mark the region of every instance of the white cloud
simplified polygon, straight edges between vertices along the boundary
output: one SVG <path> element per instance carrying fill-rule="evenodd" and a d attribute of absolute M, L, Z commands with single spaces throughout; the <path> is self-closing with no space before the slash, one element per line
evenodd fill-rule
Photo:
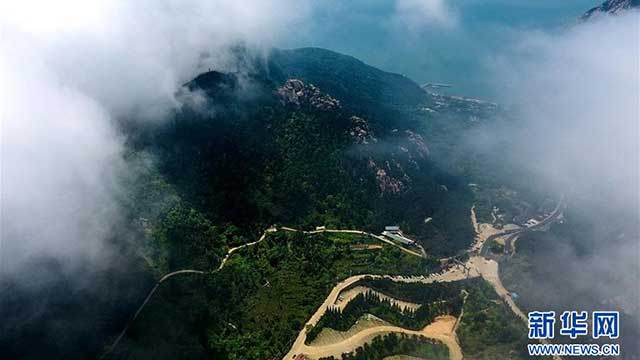
<path fill-rule="evenodd" d="M 638 156 L 639 100 L 640 86 L 638 12 L 631 12 L 623 16 L 604 17 L 596 21 L 578 25 L 559 34 L 529 33 L 523 35 L 514 51 L 496 62 L 494 72 L 497 87 L 503 89 L 502 97 L 517 112 L 517 116 L 525 125 L 525 131 L 519 139 L 521 150 L 535 167 L 536 173 L 541 174 L 556 187 L 573 188 L 580 193 L 595 191 L 601 194 L 609 194 L 609 200 L 617 203 L 637 206 L 638 182 Z"/>
<path fill-rule="evenodd" d="M 515 115 L 513 122 L 519 132 L 508 131 L 506 135 L 515 145 L 513 150 L 499 155 L 513 161 L 506 166 L 526 167 L 533 176 L 528 180 L 551 193 L 568 195 L 571 215 L 587 216 L 594 228 L 589 230 L 594 239 L 571 239 L 583 249 L 576 250 L 563 243 L 558 249 L 565 264 L 582 272 L 567 274 L 566 281 L 581 286 L 602 299 L 623 295 L 633 303 L 637 297 L 638 287 L 640 239 L 638 233 L 638 217 L 640 213 L 640 37 L 640 11 L 617 16 L 604 16 L 594 21 L 578 24 L 559 33 L 530 32 L 522 34 L 516 47 L 495 62 L 493 76 L 505 99 Z M 592 254 L 577 256 L 588 248 Z M 586 285 L 598 282 L 596 287 Z"/>
<path fill-rule="evenodd" d="M 95 262 L 105 250 L 103 241 L 109 233 L 119 214 L 115 198 L 119 191 L 119 178 L 126 170 L 122 161 L 123 141 L 118 137 L 114 120 L 121 116 L 160 118 L 168 108 L 177 105 L 173 94 L 179 85 L 202 70 L 230 66 L 224 49 L 238 42 L 265 48 L 288 33 L 307 16 L 309 6 L 305 1 L 279 0 L 274 2 L 252 1 L 245 2 L 188 0 L 182 1 L 91 1 L 65 0 L 56 2 L 27 0 L 0 2 L 0 27 L 3 33 L 0 48 L 0 92 L 2 111 L 1 211 L 0 269 L 9 272 L 15 271 L 33 256 L 48 255 L 72 263 L 82 258 Z"/>
<path fill-rule="evenodd" d="M 448 4 L 446 0 L 396 0 L 395 7 L 394 20 L 399 23 L 405 26 L 412 31 L 419 30 L 425 27 L 437 26 L 441 27 L 450 28 L 457 26 L 458 22 L 458 13 Z"/>

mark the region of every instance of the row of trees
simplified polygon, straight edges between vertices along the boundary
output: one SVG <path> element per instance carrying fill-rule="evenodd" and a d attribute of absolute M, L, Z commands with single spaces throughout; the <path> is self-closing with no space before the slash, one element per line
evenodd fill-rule
<path fill-rule="evenodd" d="M 392 333 L 387 335 L 375 337 L 371 342 L 359 347 L 354 352 L 342 353 L 341 360 L 382 360 L 389 356 L 398 355 L 405 355 L 418 357 L 433 360 L 444 360 L 449 359 L 449 353 L 448 348 L 444 345 L 421 336 L 409 336 L 405 334 L 400 334 Z M 337 360 L 332 356 L 319 359 L 322 360 Z"/>
<path fill-rule="evenodd" d="M 329 308 L 314 327 L 307 332 L 307 342 L 312 342 L 325 327 L 340 331 L 346 331 L 354 325 L 364 314 L 371 314 L 394 325 L 409 329 L 418 330 L 423 328 L 434 320 L 439 315 L 458 315 L 463 305 L 463 300 L 461 294 L 462 284 L 454 283 L 436 283 L 432 285 L 395 283 L 388 279 L 379 280 L 365 279 L 353 285 L 355 286 L 364 285 L 395 298 L 417 303 L 421 305 L 418 309 L 403 309 L 387 298 L 381 298 L 379 294 L 369 291 L 359 294 L 341 310 L 337 308 Z"/>

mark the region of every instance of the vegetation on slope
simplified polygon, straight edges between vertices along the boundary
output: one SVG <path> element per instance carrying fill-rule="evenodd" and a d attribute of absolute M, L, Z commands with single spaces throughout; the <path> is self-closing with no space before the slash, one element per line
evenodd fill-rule
<path fill-rule="evenodd" d="M 472 201 L 472 194 L 465 182 L 449 175 L 424 154 L 416 156 L 406 138 L 416 128 L 412 109 L 431 99 L 414 83 L 401 76 L 380 71 L 352 58 L 321 49 L 301 49 L 288 51 L 275 51 L 266 65 L 252 64 L 249 74 L 204 73 L 186 85 L 189 91 L 204 95 L 204 104 L 186 102 L 169 123 L 132 129 L 131 146 L 138 151 L 150 151 L 155 155 L 161 173 L 183 200 L 217 226 L 236 226 L 246 236 L 275 223 L 311 228 L 318 225 L 379 231 L 387 224 L 400 224 L 407 233 L 414 236 L 433 254 L 450 255 L 469 245 L 473 235 L 471 225 L 467 220 Z M 328 109 L 302 102 L 298 107 L 283 103 L 275 91 L 290 77 L 296 77 L 317 86 L 321 92 L 337 99 L 344 106 Z M 359 145 L 353 136 L 354 115 L 361 116 L 375 138 L 368 146 Z M 380 189 L 380 169 L 404 184 L 400 190 L 391 192 Z M 439 134 L 427 134 L 427 147 L 434 138 Z"/>
<path fill-rule="evenodd" d="M 503 300 L 499 298 L 491 286 L 484 281 L 479 281 L 472 287 L 467 288 L 468 296 L 463 308 L 464 313 L 457 330 L 459 341 L 466 359 L 488 360 L 493 359 L 519 359 L 526 358 L 527 331 L 522 320 L 512 313 Z"/>
<path fill-rule="evenodd" d="M 222 359 L 281 358 L 303 325 L 339 280 L 360 272 L 370 272 L 376 274 L 410 274 L 423 273 L 428 264 L 419 258 L 405 253 L 394 247 L 388 246 L 376 251 L 351 251 L 347 242 L 337 242 L 322 234 L 308 236 L 298 233 L 277 232 L 269 235 L 265 241 L 234 254 L 222 271 L 213 275 L 196 275 L 173 279 L 162 286 L 158 297 L 154 298 L 131 329 L 130 334 L 117 350 L 116 357 L 139 358 L 195 358 L 212 357 Z"/>
<path fill-rule="evenodd" d="M 354 352 L 342 354 L 342 360 L 382 360 L 390 356 L 397 355 L 407 355 L 425 359 L 436 360 L 444 360 L 449 359 L 449 353 L 448 349 L 445 345 L 423 337 L 413 336 L 409 336 L 402 334 L 391 333 L 391 334 L 376 337 L 369 343 L 357 348 Z M 332 357 L 322 358 L 319 360 L 336 360 L 333 356 Z"/>
<path fill-rule="evenodd" d="M 369 279 L 357 282 L 352 286 L 367 286 L 391 297 L 420 304 L 419 308 L 415 310 L 404 310 L 387 299 L 381 299 L 379 295 L 369 292 L 357 295 L 343 310 L 332 308 L 328 309 L 315 326 L 307 332 L 307 342 L 312 342 L 325 327 L 340 331 L 348 331 L 364 314 L 371 314 L 396 326 L 414 330 L 422 329 L 440 315 L 450 315 L 457 316 L 460 312 L 463 301 L 461 290 L 467 282 L 422 284 L 416 283 L 405 284 L 401 283 L 395 283 L 388 279 L 378 280 Z"/>

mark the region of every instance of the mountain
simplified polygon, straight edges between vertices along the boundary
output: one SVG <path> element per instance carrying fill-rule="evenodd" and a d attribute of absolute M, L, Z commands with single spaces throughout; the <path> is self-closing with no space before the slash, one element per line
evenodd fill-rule
<path fill-rule="evenodd" d="M 274 50 L 266 61 L 244 58 L 247 70 L 232 73 L 206 72 L 185 85 L 182 96 L 203 95 L 204 104 L 183 107 L 171 122 L 148 133 L 140 139 L 158 157 L 161 171 L 186 202 L 203 213 L 214 222 L 232 224 L 238 228 L 256 231 L 274 223 L 312 228 L 319 225 L 353 227 L 377 231 L 386 225 L 399 223 L 432 253 L 451 254 L 466 246 L 472 237 L 471 225 L 451 220 L 459 217 L 468 218 L 472 194 L 465 183 L 447 173 L 432 157 L 431 140 L 424 137 L 424 121 L 433 112 L 452 113 L 467 109 L 485 109 L 483 104 L 462 99 L 447 98 L 427 93 L 408 78 L 376 69 L 354 58 L 316 47 L 292 50 Z M 437 144 L 440 130 L 434 130 L 430 135 Z"/>
<path fill-rule="evenodd" d="M 584 14 L 581 17 L 582 20 L 587 20 L 599 16 L 603 14 L 614 14 L 614 15 L 622 13 L 632 8 L 640 7 L 640 0 L 608 0 L 600 5 L 589 10 Z"/>
<path fill-rule="evenodd" d="M 86 282 L 100 288 L 86 295 L 83 289 L 69 288 L 63 275 L 57 275 L 56 264 L 42 264 L 39 268 L 53 277 L 48 297 L 17 290 L 0 299 L 0 314 L 6 320 L 0 328 L 6 335 L 0 345 L 0 354 L 8 358 L 97 358 L 127 322 L 156 279 L 180 269 L 216 270 L 229 248 L 255 241 L 272 223 L 310 230 L 318 226 L 379 232 L 387 225 L 397 225 L 426 249 L 426 258 L 405 255 L 394 248 L 353 252 L 347 240 L 338 238 L 271 235 L 265 245 L 233 257 L 228 266 L 215 276 L 197 277 L 186 276 L 162 285 L 110 358 L 259 358 L 278 358 L 289 348 L 289 343 L 335 282 L 354 273 L 414 274 L 437 269 L 440 258 L 458 254 L 475 238 L 469 211 L 474 204 L 479 217 L 487 218 L 494 204 L 483 190 L 505 192 L 491 184 L 502 174 L 485 170 L 488 159 L 468 145 L 469 131 L 492 124 L 500 110 L 495 104 L 462 97 L 450 97 L 427 92 L 406 77 L 376 69 L 352 57 L 317 48 L 274 50 L 265 58 L 238 49 L 235 71 L 209 71 L 198 75 L 176 92 L 183 105 L 165 122 L 122 121 L 122 132 L 127 138 L 127 160 L 135 175 L 124 185 L 123 200 L 127 220 L 112 241 L 122 247 L 119 270 L 88 274 Z M 519 210 L 502 197 L 496 202 L 505 214 Z"/>
<path fill-rule="evenodd" d="M 399 250 L 350 251 L 349 242 L 339 238 L 290 236 L 279 233 L 269 236 L 266 244 L 232 259 L 226 269 L 212 277 L 184 277 L 161 288 L 143 317 L 137 321 L 114 353 L 112 358 L 281 358 L 305 320 L 337 280 L 358 272 L 410 274 L 439 267 L 439 258 L 458 254 L 472 243 L 475 234 L 469 217 L 475 194 L 466 177 L 453 171 L 458 153 L 449 151 L 463 130 L 486 122 L 489 114 L 497 112 L 496 105 L 472 99 L 447 97 L 427 92 L 407 77 L 378 70 L 354 58 L 323 49 L 272 50 L 266 58 L 241 49 L 236 52 L 238 67 L 229 72 L 209 71 L 198 75 L 177 91 L 183 105 L 167 123 L 125 124 L 131 157 L 149 157 L 153 166 L 150 172 L 135 183 L 131 203 L 138 209 L 162 209 L 156 213 L 141 213 L 139 221 L 146 235 L 140 246 L 150 272 L 157 277 L 181 269 L 216 269 L 229 248 L 254 241 L 272 224 L 310 230 L 320 225 L 332 229 L 356 229 L 379 233 L 388 225 L 398 225 L 425 249 L 427 258 L 404 256 Z M 153 345 L 160 338 L 164 339 L 161 347 Z"/>

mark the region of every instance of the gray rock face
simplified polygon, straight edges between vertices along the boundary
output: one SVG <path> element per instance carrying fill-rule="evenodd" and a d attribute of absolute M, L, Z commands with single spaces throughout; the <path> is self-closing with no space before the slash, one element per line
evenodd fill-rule
<path fill-rule="evenodd" d="M 581 19 L 586 20 L 594 18 L 600 16 L 604 14 L 614 14 L 616 15 L 624 12 L 632 8 L 640 7 L 640 0 L 607 0 L 599 6 L 593 8 L 588 11 L 582 15 Z"/>
<path fill-rule="evenodd" d="M 377 143 L 378 139 L 374 137 L 372 132 L 367 121 L 357 116 L 353 116 L 349 119 L 351 120 L 351 125 L 350 134 L 356 144 L 362 144 L 366 145 L 370 144 Z"/>
<path fill-rule="evenodd" d="M 307 84 L 298 79 L 288 79 L 276 92 L 283 105 L 293 106 L 299 108 L 304 105 L 310 105 L 320 110 L 329 111 L 340 108 L 340 102 L 336 99 L 328 95 L 321 92 L 317 87 L 312 84 Z"/>

